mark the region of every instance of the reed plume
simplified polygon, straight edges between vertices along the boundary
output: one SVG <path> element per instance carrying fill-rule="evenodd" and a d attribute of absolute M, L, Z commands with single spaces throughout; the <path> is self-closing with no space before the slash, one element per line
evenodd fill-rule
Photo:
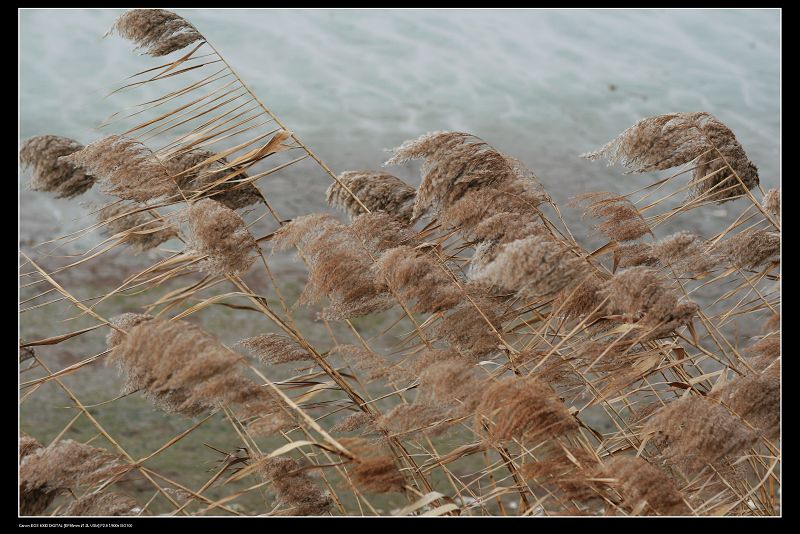
<path fill-rule="evenodd" d="M 234 211 L 213 200 L 206 198 L 193 203 L 188 210 L 188 217 L 190 232 L 187 251 L 205 256 L 200 265 L 202 270 L 221 276 L 242 274 L 248 271 L 255 261 L 259 251 L 258 245 L 243 219 Z"/>
<path fill-rule="evenodd" d="M 493 329 L 500 333 L 504 311 L 497 301 L 487 296 L 475 295 L 471 301 L 466 299 L 445 314 L 435 329 L 435 334 L 466 355 L 473 357 L 481 357 L 497 349 L 501 342 Z"/>
<path fill-rule="evenodd" d="M 403 245 L 415 246 L 418 240 L 414 231 L 406 223 L 394 216 L 384 212 L 373 212 L 357 216 L 350 224 L 348 230 L 360 241 L 373 257 L 377 257 L 388 249 Z"/>
<path fill-rule="evenodd" d="M 135 500 L 125 495 L 114 492 L 109 493 L 93 493 L 82 497 L 71 503 L 60 515 L 65 516 L 128 516 L 135 515 L 138 510 L 138 505 Z"/>
<path fill-rule="evenodd" d="M 730 408 L 737 415 L 752 425 L 768 439 L 776 439 L 780 433 L 780 366 L 775 365 L 760 373 L 736 378 L 717 391 L 713 392 L 712 396 L 718 399 Z"/>
<path fill-rule="evenodd" d="M 373 430 L 375 422 L 373 416 L 365 412 L 359 411 L 344 418 L 331 427 L 331 431 L 335 433 L 346 433 L 353 432 L 358 430 L 369 431 Z"/>
<path fill-rule="evenodd" d="M 461 302 L 463 293 L 451 278 L 442 270 L 434 259 L 419 250 L 404 245 L 388 250 L 382 254 L 375 264 L 375 270 L 379 280 L 383 282 L 406 303 L 410 303 L 412 311 L 427 313 L 434 313 L 453 308 Z"/>
<path fill-rule="evenodd" d="M 251 183 L 236 183 L 231 180 L 243 180 L 249 177 L 241 166 L 230 166 L 228 160 L 223 156 L 208 162 L 208 160 L 214 157 L 216 153 L 203 149 L 193 149 L 188 151 L 178 153 L 162 160 L 162 163 L 181 189 L 191 194 L 201 193 L 231 209 L 241 209 L 259 202 L 264 202 L 264 198 L 256 186 Z M 215 183 L 225 178 L 222 183 Z"/>
<path fill-rule="evenodd" d="M 542 200 L 549 200 L 534 174 L 517 160 L 499 152 L 474 135 L 461 132 L 433 132 L 405 142 L 395 150 L 393 156 L 385 164 L 400 164 L 412 159 L 425 158 L 422 170 L 423 178 L 417 192 L 413 210 L 412 220 L 417 220 L 432 208 L 446 207 L 461 198 L 468 190 L 517 181 L 525 184 L 530 192 L 536 192 Z"/>
<path fill-rule="evenodd" d="M 109 236 L 122 235 L 126 243 L 132 247 L 137 254 L 154 248 L 178 235 L 178 229 L 167 221 L 155 219 L 151 216 L 138 210 L 135 204 L 125 203 L 115 203 L 104 207 L 98 211 L 96 217 L 99 224 L 104 224 L 104 233 Z"/>
<path fill-rule="evenodd" d="M 160 409 L 168 413 L 178 413 L 188 417 L 197 416 L 216 408 L 223 402 L 240 406 L 243 416 L 269 419 L 281 411 L 268 391 L 240 373 L 241 356 L 226 348 L 214 337 L 195 325 L 184 321 L 166 321 L 152 317 L 129 328 L 124 338 L 111 338 L 109 359 L 117 364 L 125 378 L 124 393 L 141 391 Z M 141 317 L 129 317 L 121 319 L 130 323 Z"/>
<path fill-rule="evenodd" d="M 264 458 L 260 472 L 264 480 L 272 483 L 276 493 L 278 504 L 288 507 L 275 515 L 306 516 L 322 515 L 329 510 L 333 503 L 331 496 L 319 488 L 298 462 L 291 458 L 285 457 Z"/>
<path fill-rule="evenodd" d="M 377 422 L 377 426 L 388 430 L 394 434 L 400 436 L 409 437 L 413 434 L 420 434 L 426 436 L 435 436 L 446 430 L 447 425 L 443 424 L 448 417 L 447 410 L 439 406 L 422 402 L 409 404 L 399 404 L 382 415 Z"/>
<path fill-rule="evenodd" d="M 610 164 L 619 162 L 636 173 L 649 172 L 671 168 L 695 161 L 695 165 L 691 182 L 693 184 L 691 197 L 701 197 L 721 203 L 734 199 L 746 193 L 740 184 L 739 178 L 748 190 L 759 184 L 758 169 L 748 158 L 743 148 L 729 128 L 706 112 L 684 112 L 649 117 L 639 121 L 597 151 L 587 153 L 580 156 L 592 160 L 606 158 Z"/>
<path fill-rule="evenodd" d="M 753 446 L 757 439 L 756 434 L 747 427 L 743 421 L 717 402 L 703 397 L 684 397 L 679 400 L 671 402 L 657 411 L 643 428 L 645 433 L 654 433 L 654 441 L 659 447 L 663 458 L 690 471 L 696 471 L 708 464 L 714 464 L 728 456 L 737 454 Z"/>
<path fill-rule="evenodd" d="M 60 158 L 82 150 L 84 146 L 76 141 L 65 137 L 50 135 L 43 135 L 30 138 L 22 143 L 19 154 L 23 166 L 32 168 L 31 186 L 32 190 L 54 192 L 58 198 L 72 198 L 85 192 L 92 187 L 96 179 L 79 166 L 68 162 Z"/>
<path fill-rule="evenodd" d="M 739 233 L 718 245 L 719 252 L 727 257 L 731 264 L 742 269 L 755 269 L 772 262 L 778 262 L 780 258 L 781 237 L 780 233 L 768 230 L 759 230 L 749 229 Z"/>
<path fill-rule="evenodd" d="M 260 361 L 265 364 L 270 365 L 299 361 L 313 360 L 310 354 L 296 342 L 285 336 L 269 333 L 241 340 L 236 344 L 247 349 Z"/>
<path fill-rule="evenodd" d="M 577 423 L 564 404 L 547 384 L 534 378 L 518 377 L 509 377 L 496 382 L 484 390 L 477 410 L 476 425 L 484 418 L 495 423 L 489 430 L 489 437 L 494 441 L 502 441 L 518 438 L 523 439 L 552 438 L 578 429 Z"/>
<path fill-rule="evenodd" d="M 746 349 L 750 355 L 747 360 L 751 367 L 759 372 L 763 371 L 778 361 L 781 356 L 781 342 L 779 332 L 773 332 L 764 336 Z"/>
<path fill-rule="evenodd" d="M 599 318 L 603 310 L 604 299 L 602 291 L 603 278 L 596 273 L 590 273 L 576 284 L 565 286 L 556 296 L 553 303 L 554 309 L 559 310 L 566 318 L 575 318 L 593 314 L 586 321 L 590 323 Z"/>
<path fill-rule="evenodd" d="M 640 457 L 618 455 L 603 463 L 603 470 L 608 477 L 613 477 L 614 481 L 611 485 L 619 492 L 628 508 L 632 510 L 642 510 L 644 515 L 679 516 L 692 515 L 692 511 L 686 503 L 681 493 L 675 486 L 673 482 L 663 471 L 652 465 Z"/>
<path fill-rule="evenodd" d="M 19 475 L 20 515 L 42 515 L 56 496 L 73 488 L 93 484 L 122 472 L 127 468 L 119 462 L 118 457 L 104 450 L 70 440 L 62 440 L 45 447 L 33 448 L 20 462 Z"/>
<path fill-rule="evenodd" d="M 204 38 L 189 22 L 172 12 L 162 9 L 134 9 L 126 12 L 117 19 L 106 35 L 115 32 L 124 38 L 132 41 L 137 45 L 137 49 L 143 49 L 145 54 L 156 57 L 163 56 L 184 48 L 193 43 Z"/>
<path fill-rule="evenodd" d="M 355 370 L 362 371 L 364 377 L 367 381 L 386 377 L 389 375 L 391 368 L 390 362 L 367 348 L 350 345 L 337 345 L 328 352 L 332 355 L 341 355 L 349 366 Z"/>
<path fill-rule="evenodd" d="M 658 326 L 660 332 L 667 333 L 680 326 L 689 323 L 699 308 L 694 302 L 678 302 L 677 296 L 665 286 L 665 280 L 659 276 L 655 270 L 644 266 L 638 266 L 627 269 L 616 274 L 609 280 L 603 284 L 602 295 L 608 299 L 606 305 L 608 313 L 618 313 L 641 317 L 639 324 L 643 325 Z"/>
<path fill-rule="evenodd" d="M 363 490 L 376 493 L 390 493 L 403 491 L 405 484 L 405 479 L 398 469 L 391 454 L 372 443 L 360 438 L 349 438 L 344 441 L 348 449 L 354 453 L 355 458 L 348 468 L 354 483 Z"/>
<path fill-rule="evenodd" d="M 35 452 L 43 446 L 35 439 L 29 436 L 21 436 L 19 439 L 18 449 L 19 451 L 19 459 L 20 461 L 25 457 Z"/>
<path fill-rule="evenodd" d="M 557 449 L 544 458 L 539 458 L 534 462 L 523 466 L 522 473 L 526 479 L 533 479 L 538 485 L 550 487 L 551 493 L 559 492 L 562 498 L 579 503 L 582 507 L 586 507 L 601 499 L 604 484 L 593 477 L 599 469 L 597 459 L 589 452 L 576 448 Z"/>
<path fill-rule="evenodd" d="M 484 384 L 474 365 L 461 358 L 441 358 L 429 365 L 419 373 L 420 393 L 415 402 L 434 405 L 455 415 L 467 414 L 474 411 L 480 399 Z"/>
<path fill-rule="evenodd" d="M 582 260 L 562 244 L 549 237 L 541 236 L 532 236 L 503 245 L 495 258 L 476 273 L 474 278 L 479 281 L 485 281 L 506 290 L 515 291 L 521 295 L 532 297 L 540 297 L 554 294 L 565 287 L 575 283 L 586 273 L 586 267 Z"/>
<path fill-rule="evenodd" d="M 138 141 L 119 135 L 111 135 L 92 143 L 80 150 L 58 159 L 64 163 L 84 168 L 100 181 L 103 192 L 125 200 L 143 202 L 168 195 L 178 194 L 178 188 L 163 165 L 159 162 L 150 149 Z"/>
<path fill-rule="evenodd" d="M 326 193 L 326 199 L 329 205 L 337 207 L 346 212 L 352 220 L 365 213 L 363 208 L 350 193 L 354 195 L 372 212 L 378 211 L 387 213 L 406 223 L 410 222 L 416 193 L 415 189 L 393 175 L 377 171 L 346 171 L 339 175 L 336 181 L 329 186 Z"/>
<path fill-rule="evenodd" d="M 666 237 L 653 244 L 637 243 L 622 245 L 615 249 L 615 266 L 621 268 L 637 266 L 663 266 L 671 268 L 677 275 L 688 272 L 701 273 L 709 272 L 719 265 L 723 257 L 711 246 L 698 236 L 685 231 L 681 231 Z"/>
<path fill-rule="evenodd" d="M 345 319 L 385 310 L 392 306 L 384 286 L 377 282 L 371 270 L 372 262 L 365 246 L 345 226 L 329 216 L 320 214 L 300 217 L 279 229 L 274 236 L 275 251 L 297 245 L 301 251 L 309 269 L 309 277 L 300 299 L 304 303 L 316 302 L 326 296 L 332 302 L 323 312 L 323 317 L 329 319 Z"/>
<path fill-rule="evenodd" d="M 594 228 L 605 234 L 613 240 L 622 242 L 635 240 L 652 233 L 650 228 L 635 205 L 627 198 L 607 192 L 593 192 L 580 195 L 573 200 L 573 204 L 582 203 L 587 203 L 587 209 L 583 214 L 598 218 L 604 218 L 603 222 Z"/>
<path fill-rule="evenodd" d="M 774 217 L 780 220 L 781 208 L 781 188 L 771 188 L 765 195 L 762 201 L 762 207 Z"/>

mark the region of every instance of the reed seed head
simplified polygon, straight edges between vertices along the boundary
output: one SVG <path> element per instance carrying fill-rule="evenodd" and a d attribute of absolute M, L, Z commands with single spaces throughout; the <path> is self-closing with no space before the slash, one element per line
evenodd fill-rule
<path fill-rule="evenodd" d="M 326 193 L 326 199 L 329 205 L 337 207 L 346 212 L 352 220 L 365 213 L 363 208 L 353 196 L 354 195 L 372 212 L 384 212 L 394 216 L 399 220 L 407 224 L 411 218 L 416 193 L 415 189 L 398 178 L 387 173 L 376 171 L 346 171 L 338 176 L 336 181 L 329 186 Z"/>
<path fill-rule="evenodd" d="M 162 9 L 134 9 L 126 12 L 117 19 L 107 34 L 116 32 L 122 37 L 132 41 L 137 45 L 137 49 L 143 49 L 145 54 L 156 57 L 166 55 L 183 48 L 199 40 L 204 40 L 203 36 L 189 22 L 172 12 Z"/>
<path fill-rule="evenodd" d="M 220 276 L 243 274 L 251 268 L 257 257 L 259 249 L 255 239 L 243 219 L 234 211 L 211 199 L 203 199 L 192 204 L 189 209 L 188 216 L 190 231 L 188 250 L 207 257 L 201 261 L 201 269 Z"/>
<path fill-rule="evenodd" d="M 125 200 L 143 202 L 178 193 L 178 188 L 163 165 L 158 160 L 149 148 L 133 139 L 117 135 L 110 135 L 66 156 L 62 156 L 59 160 L 68 164 L 81 167 L 96 177 L 100 181 L 103 192 Z"/>
<path fill-rule="evenodd" d="M 60 158 L 82 150 L 84 146 L 76 141 L 65 137 L 51 135 L 35 136 L 23 142 L 19 154 L 21 163 L 26 167 L 32 167 L 31 189 L 38 191 L 54 192 L 58 198 L 71 198 L 79 195 L 90 189 L 95 181 L 95 177 L 88 173 L 81 167 Z"/>

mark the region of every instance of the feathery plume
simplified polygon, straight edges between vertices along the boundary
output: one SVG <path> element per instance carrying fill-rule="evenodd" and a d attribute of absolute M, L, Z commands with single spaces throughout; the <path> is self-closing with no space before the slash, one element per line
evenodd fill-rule
<path fill-rule="evenodd" d="M 385 310 L 392 305 L 384 286 L 377 282 L 371 270 L 372 264 L 367 248 L 345 226 L 329 216 L 320 214 L 300 217 L 279 229 L 274 235 L 275 250 L 295 246 L 299 247 L 309 268 L 309 277 L 300 299 L 304 303 L 312 303 L 326 296 L 332 304 L 321 314 L 328 319 L 345 319 Z"/>
<path fill-rule="evenodd" d="M 374 418 L 368 413 L 359 411 L 337 422 L 331 429 L 332 432 L 337 433 L 342 433 L 353 432 L 357 430 L 364 429 L 362 433 L 374 429 Z"/>
<path fill-rule="evenodd" d="M 652 256 L 658 259 L 660 265 L 670 266 L 678 272 L 708 272 L 718 265 L 721 259 L 713 250 L 707 250 L 706 243 L 696 235 L 683 231 L 671 235 L 659 241 L 652 246 Z"/>
<path fill-rule="evenodd" d="M 720 253 L 724 254 L 734 266 L 743 269 L 755 269 L 770 262 L 779 261 L 781 240 L 780 233 L 767 230 L 760 230 L 748 229 L 737 234 L 726 241 L 718 245 Z"/>
<path fill-rule="evenodd" d="M 241 406 L 243 416 L 268 418 L 281 410 L 269 392 L 238 372 L 242 357 L 220 344 L 214 337 L 198 327 L 185 321 L 169 321 L 153 318 L 140 322 L 129 328 L 124 339 L 115 338 L 116 344 L 110 344 L 110 361 L 115 362 L 125 377 L 124 393 L 141 390 L 151 399 L 157 408 L 169 413 L 179 413 L 188 417 L 194 417 L 215 408 L 222 402 Z"/>
<path fill-rule="evenodd" d="M 100 180 L 103 192 L 125 200 L 142 202 L 168 195 L 178 194 L 178 188 L 163 165 L 159 162 L 150 149 L 138 141 L 120 135 L 111 135 L 92 143 L 80 150 L 58 159 L 68 164 L 82 167 Z"/>
<path fill-rule="evenodd" d="M 420 393 L 415 402 L 429 404 L 451 412 L 455 415 L 467 414 L 474 411 L 480 399 L 483 384 L 480 376 L 473 365 L 462 358 L 450 358 L 436 360 L 419 373 L 420 387 Z"/>
<path fill-rule="evenodd" d="M 117 19 L 106 35 L 116 31 L 122 37 L 132 41 L 137 45 L 137 49 L 143 49 L 145 54 L 156 57 L 163 56 L 184 48 L 193 43 L 204 38 L 189 22 L 172 12 L 162 9 L 134 9 L 126 12 Z"/>
<path fill-rule="evenodd" d="M 356 370 L 364 372 L 364 378 L 369 381 L 388 376 L 391 366 L 390 362 L 381 356 L 366 348 L 352 345 L 338 345 L 329 351 L 329 355 L 341 355 L 349 366 Z"/>
<path fill-rule="evenodd" d="M 768 212 L 776 218 L 780 220 L 781 206 L 781 188 L 771 188 L 764 196 L 762 203 L 762 207 Z"/>
<path fill-rule="evenodd" d="M 632 241 L 652 233 L 650 228 L 635 205 L 629 200 L 622 196 L 618 196 L 608 192 L 593 192 L 577 196 L 572 202 L 573 206 L 585 202 L 587 206 L 584 216 L 589 215 L 596 218 L 601 218 L 605 220 L 594 228 L 605 234 L 615 241 Z"/>
<path fill-rule="evenodd" d="M 391 454 L 372 443 L 360 438 L 351 438 L 343 441 L 347 448 L 354 453 L 355 459 L 348 468 L 354 483 L 365 491 L 377 493 L 390 493 L 403 491 L 405 484 L 405 479 L 398 469 Z"/>
<path fill-rule="evenodd" d="M 757 437 L 742 421 L 717 402 L 703 397 L 684 397 L 679 400 L 669 403 L 657 411 L 643 428 L 645 433 L 655 432 L 654 442 L 660 447 L 662 457 L 692 471 L 700 469 L 707 464 L 714 464 L 727 456 L 739 453 L 755 444 Z"/>
<path fill-rule="evenodd" d="M 617 489 L 628 508 L 635 510 L 643 508 L 645 515 L 679 516 L 692 515 L 691 510 L 684 500 L 680 492 L 666 474 L 640 457 L 619 455 L 603 463 L 603 471 L 616 480 L 611 485 Z"/>
<path fill-rule="evenodd" d="M 104 233 L 109 236 L 120 234 L 125 235 L 125 242 L 133 248 L 137 254 L 154 248 L 178 235 L 177 228 L 168 222 L 155 219 L 143 212 L 137 210 L 135 205 L 123 203 L 113 203 L 99 210 L 96 216 L 98 223 L 104 224 Z"/>
<path fill-rule="evenodd" d="M 385 251 L 376 262 L 374 267 L 379 279 L 383 282 L 405 302 L 411 304 L 412 311 L 426 313 L 434 313 L 453 308 L 461 302 L 463 293 L 453 281 L 439 266 L 434 259 L 423 252 L 404 245 Z"/>
<path fill-rule="evenodd" d="M 484 392 L 477 410 L 476 425 L 480 423 L 482 417 L 494 422 L 494 427 L 489 427 L 489 436 L 491 440 L 502 441 L 518 438 L 554 437 L 578 429 L 577 422 L 551 388 L 542 381 L 532 378 L 515 376 L 499 380 L 487 388 Z"/>
<path fill-rule="evenodd" d="M 413 230 L 405 223 L 396 217 L 387 213 L 374 211 L 370 213 L 357 216 L 350 224 L 348 229 L 355 237 L 359 239 L 373 257 L 377 257 L 386 250 L 401 245 L 415 245 L 418 240 Z"/>
<path fill-rule="evenodd" d="M 760 183 L 757 168 L 747 157 L 744 150 L 731 130 L 721 122 L 706 112 L 674 113 L 650 117 L 641 120 L 597 151 L 580 156 L 592 160 L 606 158 L 610 164 L 619 162 L 637 173 L 668 169 L 697 160 L 692 179 L 693 189 L 691 197 L 702 197 L 721 203 L 735 198 L 746 193 L 731 169 L 736 173 L 747 188 L 751 189 Z"/>
<path fill-rule="evenodd" d="M 188 250 L 206 256 L 201 263 L 201 269 L 218 275 L 242 274 L 248 271 L 257 258 L 258 245 L 243 219 L 234 211 L 213 200 L 205 198 L 192 204 L 188 212 L 190 231 Z"/>
<path fill-rule="evenodd" d="M 127 468 L 118 462 L 118 457 L 104 450 L 70 440 L 62 440 L 45 447 L 40 447 L 32 451 L 21 460 L 19 470 L 20 490 L 20 515 L 41 515 L 47 508 L 57 495 L 75 487 L 93 484 L 123 471 Z"/>
<path fill-rule="evenodd" d="M 501 342 L 491 327 L 500 332 L 503 313 L 502 309 L 496 301 L 488 297 L 476 295 L 472 297 L 472 302 L 466 299 L 443 316 L 434 333 L 467 356 L 474 357 L 481 357 L 497 349 Z"/>
<path fill-rule="evenodd" d="M 541 213 L 538 207 L 542 201 L 541 195 L 526 190 L 525 183 L 518 181 L 511 181 L 489 187 L 469 190 L 461 198 L 444 208 L 439 215 L 440 221 L 446 226 L 461 229 L 462 234 L 470 239 L 481 240 L 491 240 L 497 242 L 507 242 L 539 232 L 544 228 L 541 218 Z M 502 219 L 507 226 L 505 230 L 496 223 Z"/>
<path fill-rule="evenodd" d="M 544 236 L 532 236 L 503 245 L 495 258 L 475 274 L 475 280 L 490 283 L 507 290 L 515 291 L 522 295 L 538 297 L 552 294 L 576 282 L 587 271 L 583 261 L 562 244 Z"/>
<path fill-rule="evenodd" d="M 84 496 L 70 504 L 60 515 L 65 516 L 126 516 L 135 515 L 138 510 L 138 505 L 135 500 L 125 495 L 114 492 L 109 493 L 94 493 Z"/>
<path fill-rule="evenodd" d="M 189 151 L 179 153 L 162 160 L 162 163 L 180 188 L 193 194 L 202 192 L 207 196 L 231 209 L 240 209 L 256 203 L 265 201 L 257 187 L 251 183 L 244 184 L 231 181 L 247 179 L 248 175 L 240 166 L 230 166 L 225 156 L 204 164 L 203 163 L 215 156 L 215 153 L 204 149 L 193 149 Z M 224 182 L 214 185 L 218 180 L 231 176 Z"/>
<path fill-rule="evenodd" d="M 29 436 L 21 436 L 19 439 L 19 459 L 20 461 L 25 457 L 35 452 L 43 446 L 35 439 Z"/>
<path fill-rule="evenodd" d="M 580 317 L 588 314 L 593 313 L 591 317 L 587 319 L 587 324 L 599 318 L 603 311 L 602 307 L 603 297 L 601 292 L 603 280 L 597 273 L 591 273 L 576 284 L 565 286 L 556 296 L 553 303 L 553 309 L 560 309 L 564 316 L 568 318 Z"/>
<path fill-rule="evenodd" d="M 665 280 L 660 277 L 655 270 L 644 266 L 638 266 L 627 269 L 616 274 L 603 284 L 601 292 L 608 300 L 606 306 L 608 313 L 619 313 L 633 315 L 643 314 L 640 324 L 645 325 L 660 325 L 659 332 L 668 332 L 682 325 L 687 324 L 698 310 L 698 306 L 692 302 L 679 303 L 675 294 L 663 285 Z"/>
<path fill-rule="evenodd" d="M 153 315 L 145 314 L 132 313 L 124 313 L 118 316 L 111 318 L 109 322 L 118 329 L 111 328 L 106 339 L 107 345 L 109 349 L 113 349 L 118 344 L 125 339 L 126 334 L 131 328 L 149 320 L 153 319 Z"/>
<path fill-rule="evenodd" d="M 262 477 L 274 485 L 278 503 L 288 507 L 280 513 L 280 515 L 301 516 L 312 516 L 321 515 L 328 511 L 334 502 L 329 494 L 320 489 L 297 461 L 288 457 L 275 457 L 273 458 L 266 458 L 260 471 Z"/>
<path fill-rule="evenodd" d="M 338 181 L 332 183 L 327 190 L 326 199 L 329 205 L 337 207 L 346 212 L 350 218 L 354 219 L 365 212 L 363 208 L 350 193 L 351 192 L 372 212 L 380 211 L 393 215 L 406 224 L 410 221 L 416 193 L 415 189 L 396 177 L 387 173 L 376 171 L 346 171 L 338 176 Z"/>
<path fill-rule="evenodd" d="M 747 359 L 751 366 L 759 372 L 763 371 L 769 367 L 781 357 L 781 341 L 778 333 L 773 333 L 765 336 L 747 348 L 747 352 L 752 355 Z"/>
<path fill-rule="evenodd" d="M 740 417 L 751 424 L 769 439 L 778 438 L 780 431 L 780 366 L 773 366 L 763 372 L 753 375 L 739 377 L 727 384 L 719 390 L 712 393 L 713 397 L 718 399 L 725 404 Z"/>
<path fill-rule="evenodd" d="M 499 152 L 474 135 L 461 132 L 433 132 L 403 143 L 385 164 L 398 164 L 414 159 L 425 158 L 422 170 L 423 178 L 417 192 L 413 210 L 412 220 L 417 220 L 432 208 L 446 207 L 459 199 L 469 190 L 515 181 L 526 184 L 529 191 L 538 193 L 542 200 L 549 199 L 533 173 L 517 160 Z"/>
<path fill-rule="evenodd" d="M 32 167 L 31 189 L 38 191 L 56 192 L 58 198 L 71 198 L 79 195 L 90 189 L 95 181 L 95 177 L 88 173 L 81 167 L 68 162 L 60 158 L 82 150 L 84 146 L 76 141 L 65 137 L 51 135 L 35 136 L 23 142 L 19 153 L 20 159 L 24 167 Z"/>
<path fill-rule="evenodd" d="M 597 459 L 589 453 L 579 448 L 557 450 L 547 458 L 541 458 L 534 462 L 523 466 L 522 475 L 528 479 L 534 479 L 538 484 L 549 486 L 553 490 L 561 492 L 565 498 L 587 505 L 601 497 L 602 484 L 592 477 L 597 470 Z"/>
<path fill-rule="evenodd" d="M 256 336 L 241 340 L 236 344 L 249 350 L 261 362 L 268 365 L 285 363 L 297 361 L 305 361 L 313 359 L 310 354 L 297 343 L 286 336 L 270 333 Z"/>
<path fill-rule="evenodd" d="M 400 404 L 382 415 L 376 424 L 381 428 L 386 429 L 397 435 L 407 435 L 418 433 L 423 435 L 434 436 L 439 434 L 447 428 L 446 420 L 448 416 L 447 410 L 439 406 L 416 402 L 411 404 Z"/>

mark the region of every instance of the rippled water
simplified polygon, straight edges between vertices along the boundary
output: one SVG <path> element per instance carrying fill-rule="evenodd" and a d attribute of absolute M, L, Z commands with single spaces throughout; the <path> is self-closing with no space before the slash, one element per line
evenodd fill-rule
<path fill-rule="evenodd" d="M 196 25 L 264 101 L 336 171 L 378 167 L 387 157 L 386 149 L 430 130 L 465 130 L 531 165 L 558 204 L 581 191 L 609 189 L 625 193 L 653 180 L 655 175 L 623 176 L 621 169 L 581 160 L 576 155 L 599 146 L 643 116 L 679 111 L 709 111 L 731 127 L 758 168 L 766 189 L 779 182 L 779 96 L 780 12 L 773 10 L 199 10 L 176 10 Z M 110 113 L 139 100 L 102 99 L 113 83 L 150 64 L 131 50 L 131 44 L 116 37 L 100 38 L 122 10 L 23 10 L 20 16 L 21 138 L 52 132 L 88 142 L 102 135 L 93 128 Z M 22 189 L 21 238 L 42 239 L 77 227 L 73 219 L 84 212 L 77 204 Z M 292 215 L 321 209 L 326 182 L 294 176 L 259 184 Z M 742 200 L 682 220 L 675 225 L 708 234 L 738 213 Z M 416 184 L 416 167 L 392 171 Z"/>

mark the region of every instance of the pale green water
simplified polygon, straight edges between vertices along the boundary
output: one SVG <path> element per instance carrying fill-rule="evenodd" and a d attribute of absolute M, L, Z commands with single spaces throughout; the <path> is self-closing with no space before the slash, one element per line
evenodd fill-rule
<path fill-rule="evenodd" d="M 732 128 L 759 169 L 765 189 L 778 185 L 780 145 L 779 37 L 780 11 L 776 10 L 192 10 L 177 10 L 209 38 L 260 97 L 336 171 L 377 167 L 389 156 L 384 150 L 431 130 L 464 130 L 475 134 L 530 165 L 559 204 L 587 189 L 627 192 L 654 180 L 654 175 L 623 177 L 620 169 L 580 160 L 575 156 L 602 144 L 643 116 L 678 111 L 708 110 Z M 131 52 L 131 44 L 117 37 L 100 38 L 122 10 L 22 10 L 21 15 L 21 138 L 52 132 L 88 142 L 102 135 L 92 128 L 119 107 L 140 101 L 140 94 L 103 100 L 102 95 L 118 80 L 151 64 L 150 59 Z M 22 191 L 22 237 L 50 238 L 54 232 L 79 227 L 70 220 L 83 213 L 76 202 L 56 201 L 48 195 Z M 326 181 L 286 174 L 260 184 L 288 216 L 323 209 Z M 664 232 L 680 228 L 708 234 L 728 223 L 739 209 L 738 203 L 706 210 L 703 217 L 683 218 Z M 392 171 L 415 184 L 418 180 L 416 166 Z M 576 213 L 566 211 L 571 223 L 580 226 Z"/>

